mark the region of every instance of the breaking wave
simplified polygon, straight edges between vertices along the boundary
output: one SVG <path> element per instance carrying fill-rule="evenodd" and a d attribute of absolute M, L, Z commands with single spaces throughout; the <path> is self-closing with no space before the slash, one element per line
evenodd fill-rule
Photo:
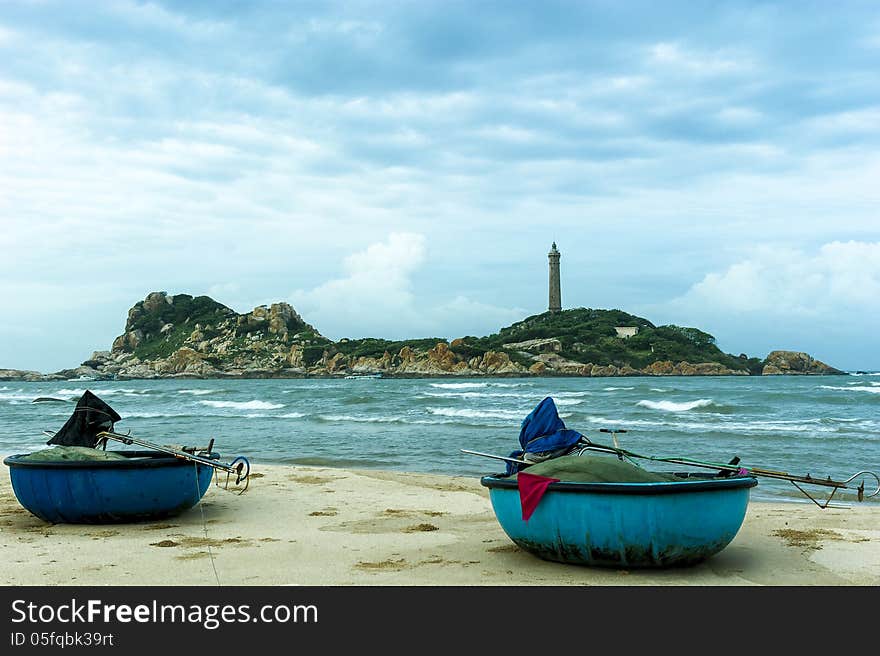
<path fill-rule="evenodd" d="M 698 400 L 686 402 L 676 402 L 663 400 L 659 401 L 643 400 L 639 401 L 636 405 L 654 410 L 669 412 L 683 412 L 715 405 L 713 399 L 698 399 Z"/>
<path fill-rule="evenodd" d="M 226 408 L 246 410 L 269 410 L 282 408 L 285 404 L 277 404 L 259 400 L 255 400 L 244 402 L 203 400 L 198 403 L 216 408 Z"/>
<path fill-rule="evenodd" d="M 823 389 L 845 391 L 859 391 L 877 394 L 880 394 L 880 385 L 876 386 L 872 382 L 872 386 L 849 386 L 845 387 L 837 386 L 829 386 L 825 385 L 819 386 Z"/>
<path fill-rule="evenodd" d="M 483 410 L 465 409 L 443 408 L 434 408 L 430 407 L 426 409 L 430 414 L 440 416 L 447 417 L 476 419 L 480 418 L 503 419 L 521 419 L 525 416 L 521 411 L 509 410 Z"/>
<path fill-rule="evenodd" d="M 366 416 L 344 415 L 318 415 L 318 419 L 330 422 L 348 422 L 371 423 L 398 423 L 402 421 L 401 416 Z"/>

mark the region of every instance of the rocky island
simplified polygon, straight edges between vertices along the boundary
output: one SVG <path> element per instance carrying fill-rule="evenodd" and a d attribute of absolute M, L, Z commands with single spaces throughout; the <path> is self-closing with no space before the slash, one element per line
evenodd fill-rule
<path fill-rule="evenodd" d="M 436 338 L 395 341 L 376 338 L 330 340 L 309 324 L 287 303 L 276 303 L 241 314 L 206 296 L 153 292 L 130 308 L 123 333 L 115 339 L 109 351 L 97 351 L 78 367 L 44 375 L 38 372 L 0 369 L 0 380 L 199 378 L 279 378 L 377 375 L 396 377 L 459 376 L 568 376 L 819 375 L 844 373 L 802 352 L 773 350 L 765 359 L 722 353 L 712 336 L 698 329 L 672 325 L 656 326 L 645 319 L 621 311 L 580 308 L 534 315 L 485 337 L 467 336 L 451 340 Z"/>

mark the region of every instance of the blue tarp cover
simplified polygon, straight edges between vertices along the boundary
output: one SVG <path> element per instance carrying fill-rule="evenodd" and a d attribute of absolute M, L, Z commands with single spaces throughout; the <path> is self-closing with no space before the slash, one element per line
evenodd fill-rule
<path fill-rule="evenodd" d="M 527 453 L 542 453 L 566 450 L 573 446 L 583 437 L 581 433 L 565 428 L 565 424 L 559 416 L 555 403 L 551 397 L 545 397 L 522 422 L 519 440 L 522 449 L 512 453 L 511 457 L 518 458 Z M 516 465 L 510 462 L 507 469 L 511 469 L 510 465 Z"/>

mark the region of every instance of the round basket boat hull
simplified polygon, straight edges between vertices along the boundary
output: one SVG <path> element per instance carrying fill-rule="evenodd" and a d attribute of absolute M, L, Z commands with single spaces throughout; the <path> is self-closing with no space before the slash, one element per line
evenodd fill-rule
<path fill-rule="evenodd" d="M 3 463 L 9 466 L 10 478 L 15 495 L 22 506 L 34 515 L 50 523 L 92 524 L 142 521 L 176 515 L 194 506 L 206 492 L 213 475 L 213 467 L 153 452 L 121 452 L 129 458 L 123 461 L 53 462 L 22 460 L 22 455 L 8 456 Z"/>
<path fill-rule="evenodd" d="M 750 488 L 758 483 L 753 477 L 654 483 L 554 483 L 550 485 L 528 521 L 524 521 L 516 481 L 487 475 L 480 482 L 489 489 L 491 502 L 500 525 L 515 544 L 541 558 L 559 562 L 601 567 L 636 568 L 682 566 L 695 564 L 723 550 L 735 537 L 744 521 L 749 499 Z"/>

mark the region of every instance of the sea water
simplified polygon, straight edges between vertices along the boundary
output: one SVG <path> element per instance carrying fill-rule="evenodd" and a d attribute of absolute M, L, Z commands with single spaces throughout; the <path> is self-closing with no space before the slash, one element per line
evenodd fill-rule
<path fill-rule="evenodd" d="M 122 415 L 115 429 L 155 443 L 204 446 L 212 439 L 224 462 L 246 455 L 256 472 L 261 464 L 309 465 L 435 473 L 473 477 L 504 471 L 504 462 L 462 453 L 461 448 L 505 456 L 519 448 L 518 438 L 522 420 L 544 397 L 552 397 L 566 426 L 584 434 L 592 442 L 611 445 L 615 436 L 621 447 L 639 454 L 725 463 L 738 456 L 743 466 L 842 480 L 861 470 L 880 471 L 880 373 L 837 376 L 554 378 L 501 378 L 196 380 L 184 379 L 82 382 L 0 383 L 0 454 L 26 453 L 46 447 L 46 432 L 60 429 L 87 388 Z M 790 482 L 760 477 L 751 498 L 810 503 Z M 678 465 L 638 460 L 642 466 L 659 471 L 694 471 Z M 856 495 L 842 490 L 833 498 L 852 502 Z M 819 497 L 832 489 L 809 487 Z M 39 396 L 61 400 L 33 403 Z M 622 431 L 614 435 L 599 431 L 603 429 Z M 880 495 L 865 503 L 880 503 Z M 126 448 L 111 442 L 110 448 Z"/>

